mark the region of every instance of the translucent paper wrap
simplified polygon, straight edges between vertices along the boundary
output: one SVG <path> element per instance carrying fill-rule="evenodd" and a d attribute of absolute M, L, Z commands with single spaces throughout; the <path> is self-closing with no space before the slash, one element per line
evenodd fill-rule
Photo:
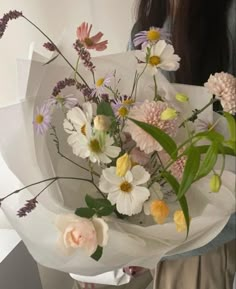
<path fill-rule="evenodd" d="M 57 240 L 60 234 L 55 225 L 55 215 L 69 212 L 73 212 L 75 208 L 83 206 L 85 195 L 97 196 L 96 192 L 90 184 L 76 181 L 60 181 L 50 187 L 40 196 L 38 207 L 25 218 L 18 218 L 15 213 L 30 199 L 42 189 L 45 185 L 34 186 L 10 197 L 2 203 L 2 209 L 12 225 L 19 234 L 35 260 L 45 266 L 70 273 L 91 276 L 128 266 L 140 266 L 152 269 L 163 256 L 172 255 L 198 248 L 210 242 L 225 226 L 230 216 L 235 210 L 235 161 L 232 157 L 226 159 L 226 168 L 222 178 L 222 186 L 219 193 L 209 193 L 209 176 L 193 184 L 187 195 L 191 218 L 190 234 L 186 240 L 186 232 L 178 233 L 172 219 L 168 220 L 164 225 L 148 225 L 144 216 L 139 216 L 125 220 L 109 217 L 106 220 L 109 226 L 109 240 L 102 257 L 98 262 L 89 257 L 81 250 L 70 256 L 66 256 L 57 248 Z M 19 186 L 14 189 L 48 178 L 56 176 L 86 176 L 87 173 L 58 156 L 50 135 L 43 137 L 34 135 L 32 122 L 35 106 L 51 95 L 52 89 L 58 81 L 71 76 L 71 69 L 54 63 L 43 66 L 40 62 L 32 61 L 30 67 L 26 100 L 0 110 L 0 130 L 1 134 L 0 147 L 3 156 L 9 168 L 19 180 Z M 136 67 L 136 60 L 132 51 L 122 54 L 99 57 L 93 60 L 96 67 L 96 76 L 116 70 L 117 79 L 121 79 L 119 86 L 120 92 L 127 95 L 131 92 L 133 79 Z M 184 105 L 176 102 L 174 97 L 177 91 L 188 95 L 194 108 L 201 108 L 208 102 L 211 96 L 201 87 L 181 85 L 171 85 L 162 74 L 158 72 L 157 81 L 159 93 L 164 94 L 167 99 L 186 116 L 191 113 Z M 59 111 L 54 120 L 60 141 L 61 152 L 71 158 L 75 158 L 66 142 L 66 135 L 63 131 L 62 124 L 64 115 Z M 139 84 L 137 95 L 138 100 L 145 99 L 153 97 L 153 90 L 152 77 L 143 77 Z M 80 72 L 90 85 L 92 81 L 91 76 L 82 66 Z M 9 193 L 13 190 L 12 185 L 1 179 L 1 184 Z M 68 93 L 75 93 L 79 99 L 83 99 L 78 93 L 69 88 Z M 211 115 L 211 107 L 203 113 Z M 4 196 L 7 191 L 1 192 L 0 197 Z M 176 209 L 176 202 L 171 209 Z M 144 225 L 139 225 L 140 221 Z"/>

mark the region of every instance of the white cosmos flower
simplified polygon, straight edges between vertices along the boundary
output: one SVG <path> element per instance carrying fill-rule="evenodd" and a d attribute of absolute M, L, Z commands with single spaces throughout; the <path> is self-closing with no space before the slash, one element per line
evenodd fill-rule
<path fill-rule="evenodd" d="M 150 72 L 154 76 L 159 68 L 163 70 L 170 71 L 175 71 L 179 68 L 179 64 L 180 58 L 178 55 L 174 54 L 174 49 L 172 45 L 167 43 L 163 40 L 159 40 L 156 44 L 147 46 L 143 51 L 137 51 L 136 53 L 137 57 L 141 62 L 139 65 L 141 70 L 142 69 L 147 65 L 146 70 Z"/>
<path fill-rule="evenodd" d="M 119 154 L 121 150 L 119 147 L 113 146 L 114 139 L 104 132 L 100 132 L 95 134 L 90 130 L 88 130 L 86 135 L 82 134 L 72 134 L 68 139 L 68 143 L 72 146 L 74 154 L 82 158 L 89 158 L 90 161 L 94 163 L 96 162 L 100 163 L 104 163 L 106 164 L 112 162 L 111 158 L 116 158 Z"/>
<path fill-rule="evenodd" d="M 144 204 L 144 211 L 145 215 L 149 215 L 151 214 L 150 209 L 151 203 L 155 200 L 162 200 L 163 198 L 163 193 L 160 186 L 156 181 L 155 184 L 154 182 L 150 188 L 149 187 L 150 193 L 150 197 Z"/>
<path fill-rule="evenodd" d="M 150 174 L 141 166 L 137 165 L 127 172 L 124 177 L 120 177 L 116 175 L 116 167 L 112 167 L 104 169 L 100 180 L 99 187 L 101 191 L 108 194 L 108 199 L 113 205 L 116 204 L 117 211 L 122 214 L 130 216 L 141 212 L 143 207 L 143 203 L 149 198 L 150 194 L 149 190 L 145 187 L 140 185 L 144 184 L 150 179 Z"/>
<path fill-rule="evenodd" d="M 64 129 L 67 133 L 72 134 L 86 135 L 88 130 L 91 130 L 91 124 L 93 117 L 92 103 L 86 102 L 82 104 L 82 109 L 78 107 L 75 107 L 68 111 L 66 118 L 63 125 Z"/>

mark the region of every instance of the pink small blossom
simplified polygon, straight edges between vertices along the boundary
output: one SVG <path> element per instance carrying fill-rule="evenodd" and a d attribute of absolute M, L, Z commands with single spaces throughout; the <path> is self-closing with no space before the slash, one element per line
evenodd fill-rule
<path fill-rule="evenodd" d="M 136 147 L 132 149 L 130 153 L 130 157 L 133 163 L 135 163 L 139 164 L 143 166 L 147 165 L 150 159 L 150 156 L 146 154 L 138 148 Z"/>
<path fill-rule="evenodd" d="M 103 35 L 103 33 L 99 32 L 95 35 L 94 36 L 90 36 L 91 28 L 92 30 L 92 25 L 89 26 L 88 23 L 84 22 L 77 28 L 77 38 L 84 44 L 87 49 L 94 49 L 97 51 L 102 51 L 106 49 L 107 47 L 108 42 L 107 40 L 99 42 L 101 39 Z"/>
<path fill-rule="evenodd" d="M 96 218 L 88 219 L 79 217 L 73 214 L 67 214 L 63 215 L 60 215 L 57 217 L 56 224 L 61 233 L 58 243 L 63 252 L 69 255 L 73 253 L 80 248 L 86 251 L 90 257 L 96 250 L 98 245 L 103 247 L 107 244 L 108 238 L 108 226 L 102 218 Z"/>
<path fill-rule="evenodd" d="M 168 104 L 161 101 L 146 101 L 139 105 L 134 106 L 130 111 L 129 117 L 137 120 L 143 122 L 147 123 L 156 127 L 162 130 L 166 133 L 172 137 L 176 135 L 178 120 L 176 119 L 170 120 L 164 121 L 166 120 L 161 120 L 161 116 L 162 112 L 166 110 L 169 106 Z M 151 153 L 155 151 L 161 151 L 162 149 L 161 145 L 149 134 L 135 124 L 131 121 L 128 121 L 125 130 L 130 133 L 132 138 L 136 143 L 139 148 L 147 154 Z"/>
<path fill-rule="evenodd" d="M 236 78 L 232 75 L 228 73 L 222 72 L 220 73 L 215 73 L 214 75 L 210 75 L 209 79 L 208 80 L 204 85 L 209 91 L 209 92 L 213 94 L 220 100 L 224 110 L 225 111 L 235 114 L 236 112 Z"/>

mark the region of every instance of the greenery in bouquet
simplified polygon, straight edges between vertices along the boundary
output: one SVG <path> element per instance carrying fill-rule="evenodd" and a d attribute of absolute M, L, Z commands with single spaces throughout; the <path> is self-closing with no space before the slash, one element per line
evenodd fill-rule
<path fill-rule="evenodd" d="M 180 58 L 175 53 L 168 35 L 159 28 L 151 27 L 149 31 L 142 31 L 135 36 L 135 43 L 142 46 L 142 50 L 134 52 L 133 57 L 137 58 L 137 68 L 132 87 L 123 95 L 119 89 L 119 81 L 126 81 L 116 74 L 116 67 L 102 76 L 98 75 L 90 53 L 91 48 L 101 52 L 106 49 L 108 41 L 102 41 L 103 34 L 100 32 L 91 37 L 92 24 L 82 23 L 77 29 L 77 38 L 73 46 L 78 56 L 76 65 L 71 64 L 51 39 L 19 11 L 11 11 L 0 19 L 0 38 L 3 34 L 10 19 L 23 18 L 37 28 L 49 40 L 43 46 L 56 54 L 47 64 L 48 65 L 60 55 L 72 69 L 74 77 L 61 80 L 52 89 L 51 95 L 36 109 L 33 121 L 34 129 L 40 138 L 48 132 L 54 141 L 58 154 L 72 164 L 89 173 L 89 178 L 62 176 L 54 176 L 22 188 L 0 199 L 0 203 L 12 195 L 32 186 L 46 182 L 47 186 L 32 199 L 27 201 L 26 205 L 18 211 L 19 217 L 27 216 L 37 205 L 38 198 L 50 185 L 59 180 L 75 180 L 92 183 L 97 192 L 97 197 L 87 194 L 85 198 L 86 206 L 76 208 L 74 214 L 60 215 L 57 220 L 57 225 L 61 234 L 59 242 L 64 251 L 69 255 L 80 247 L 96 260 L 101 257 L 103 248 L 108 242 L 109 228 L 106 222 L 107 216 L 113 216 L 113 222 L 118 218 L 125 219 L 136 214 L 147 214 L 152 222 L 161 225 L 165 223 L 170 212 L 167 196 L 171 194 L 180 207 L 171 216 L 176 225 L 176 231 L 188 233 L 191 219 L 186 194 L 193 183 L 210 174 L 209 192 L 216 193 L 220 190 L 226 155 L 236 155 L 236 136 L 234 115 L 236 111 L 236 80 L 234 76 L 224 72 L 212 74 L 205 86 L 213 96 L 209 103 L 200 109 L 193 108 L 191 115 L 187 118 L 168 100 L 159 93 L 157 71 L 176 71 L 180 64 Z M 153 81 L 153 95 L 147 99 L 137 99 L 137 91 L 140 80 L 144 75 Z M 69 144 L 75 157 L 71 159 L 61 151 L 60 140 L 57 134 L 58 126 L 63 126 Z M 219 99 L 223 108 L 216 119 L 209 121 L 200 114 Z M 177 93 L 175 99 L 183 109 L 189 105 L 189 96 Z M 83 97 L 83 102 L 73 94 L 65 95 L 63 91 L 70 86 L 76 88 Z M 53 119 L 55 110 L 61 110 L 64 114 L 64 122 L 54 124 Z M 218 129 L 222 119 L 226 120 L 229 132 L 228 136 L 224 137 L 224 132 Z M 81 64 L 92 73 L 90 79 L 85 79 L 80 72 Z M 220 171 L 216 171 L 215 167 L 219 154 L 223 158 Z M 185 137 L 180 140 L 176 138 L 183 130 Z M 81 165 L 80 159 L 86 160 L 86 166 Z M 207 141 L 202 144 L 202 139 Z"/>

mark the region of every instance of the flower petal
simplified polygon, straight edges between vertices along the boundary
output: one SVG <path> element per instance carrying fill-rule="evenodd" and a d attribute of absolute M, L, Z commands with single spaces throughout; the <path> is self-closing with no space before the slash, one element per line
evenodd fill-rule
<path fill-rule="evenodd" d="M 102 171 L 104 172 L 102 172 L 105 179 L 112 184 L 118 185 L 119 186 L 122 182 L 122 178 L 116 175 L 116 167 L 109 167 L 111 168 L 107 168 Z"/>
<path fill-rule="evenodd" d="M 137 165 L 133 167 L 131 171 L 133 175 L 134 181 L 133 179 L 133 184 L 136 185 L 144 184 L 145 183 L 149 180 L 150 176 L 150 174 L 141 166 Z"/>
<path fill-rule="evenodd" d="M 108 232 L 109 228 L 106 222 L 101 218 L 93 218 L 92 221 L 96 231 L 97 235 L 97 239 L 98 245 L 102 247 L 106 245 L 107 245 L 108 239 Z"/>

